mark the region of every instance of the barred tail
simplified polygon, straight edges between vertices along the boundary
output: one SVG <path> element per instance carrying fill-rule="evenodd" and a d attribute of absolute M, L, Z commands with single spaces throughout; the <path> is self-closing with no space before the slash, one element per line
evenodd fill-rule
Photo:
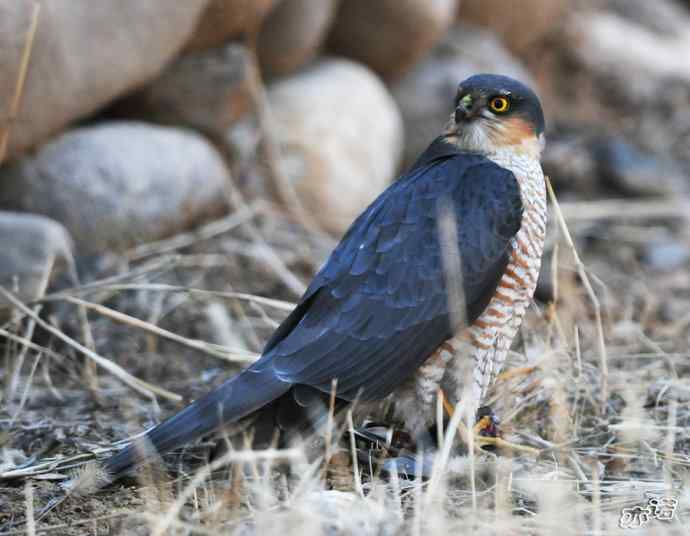
<path fill-rule="evenodd" d="M 148 432 L 144 436 L 148 443 L 131 444 L 104 462 L 104 467 L 113 481 L 120 477 L 126 472 L 155 455 L 165 453 L 216 430 L 222 425 L 235 422 L 265 406 L 288 391 L 292 385 L 276 378 L 270 366 L 258 367 L 254 365 L 227 381 L 211 392 L 199 399 Z M 261 358 L 265 362 L 271 358 Z"/>

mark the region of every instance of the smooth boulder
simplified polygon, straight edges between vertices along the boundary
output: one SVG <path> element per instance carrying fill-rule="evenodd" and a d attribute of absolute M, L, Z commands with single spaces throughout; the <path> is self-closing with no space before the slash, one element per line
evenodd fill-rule
<path fill-rule="evenodd" d="M 283 168 L 307 211 L 327 230 L 335 234 L 342 233 L 367 204 L 373 200 L 395 176 L 398 168 L 403 142 L 403 125 L 397 106 L 378 77 L 364 66 L 347 60 L 328 58 L 320 61 L 298 74 L 269 86 L 268 95 L 273 115 L 276 135 L 282 146 L 282 162 Z"/>
<path fill-rule="evenodd" d="M 442 37 L 454 21 L 458 0 L 378 0 L 374 2 L 367 0 L 345 0 L 340 4 L 329 40 L 329 46 L 334 53 L 355 59 L 369 66 L 386 79 L 393 80 L 404 74 L 423 58 Z"/>
<path fill-rule="evenodd" d="M 230 43 L 220 47 L 185 54 L 176 60 L 154 81 L 138 92 L 122 100 L 114 109 L 114 113 L 128 117 L 141 118 L 163 124 L 188 126 L 214 136 L 221 136 L 228 127 L 253 108 L 251 57 L 246 47 L 238 43 Z"/>
<path fill-rule="evenodd" d="M 194 51 L 217 47 L 235 38 L 240 38 L 245 34 L 255 33 L 268 13 L 278 4 L 284 0 L 210 0 L 185 47 L 186 51 Z"/>
<path fill-rule="evenodd" d="M 526 51 L 530 47 L 551 35 L 557 35 L 562 28 L 563 21 L 569 12 L 569 2 L 565 0 L 521 0 L 517 1 L 493 0 L 462 0 L 458 15 L 460 21 L 485 27 L 493 32 L 513 51 L 519 54 Z"/>
<path fill-rule="evenodd" d="M 15 156 L 59 131 L 71 122 L 89 115 L 117 97 L 142 85 L 156 76 L 167 62 L 175 56 L 188 38 L 208 0 L 186 0 L 182 2 L 169 2 L 165 0 L 119 0 L 115 2 L 95 2 L 88 0 L 53 0 L 42 2 L 25 84 L 18 113 L 10 134 L 8 155 Z M 5 1 L 0 4 L 0 116 L 7 117 L 10 113 L 10 104 L 20 69 L 22 53 L 31 21 L 33 2 Z"/>
<path fill-rule="evenodd" d="M 619 103 L 626 106 L 650 104 L 674 84 L 690 85 L 690 63 L 686 60 L 690 52 L 690 13 L 675 2 L 668 0 L 658 0 L 652 3 L 642 0 L 611 1 L 611 10 L 588 10 L 571 18 L 568 25 L 565 42 L 573 56 L 583 64 L 592 74 L 600 79 L 604 88 L 612 92 L 611 96 L 625 99 Z"/>
<path fill-rule="evenodd" d="M 224 184 L 230 176 L 219 154 L 203 137 L 191 131 L 133 122 L 111 122 L 68 132 L 46 145 L 33 157 L 28 157 L 0 171 L 0 208 L 42 214 L 60 222 L 69 230 L 75 241 L 79 256 L 109 249 L 119 251 L 140 243 L 158 239 L 187 228 L 198 222 L 218 215 L 225 209 Z"/>
<path fill-rule="evenodd" d="M 334 19 L 338 0 L 283 0 L 268 16 L 262 25 L 257 42 L 257 53 L 263 75 L 270 77 L 288 74 L 312 60 L 318 52 Z"/>

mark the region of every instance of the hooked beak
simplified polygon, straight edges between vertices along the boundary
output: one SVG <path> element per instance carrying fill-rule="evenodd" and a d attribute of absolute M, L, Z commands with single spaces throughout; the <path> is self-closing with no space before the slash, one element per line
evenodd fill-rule
<path fill-rule="evenodd" d="M 470 94 L 463 96 L 455 110 L 455 122 L 457 123 L 466 122 L 477 117 L 479 108 L 476 104 L 476 100 Z"/>

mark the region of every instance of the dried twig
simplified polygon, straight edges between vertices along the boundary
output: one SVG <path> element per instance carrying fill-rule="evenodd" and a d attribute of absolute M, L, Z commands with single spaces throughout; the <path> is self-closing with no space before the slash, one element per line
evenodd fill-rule
<path fill-rule="evenodd" d="M 5 397 L 9 404 L 14 398 L 16 389 L 19 383 L 20 376 L 26 354 L 33 345 L 24 343 L 30 343 L 34 333 L 36 322 L 34 318 L 29 318 L 24 337 L 17 338 L 7 337 L 22 344 L 21 349 L 15 361 L 13 374 L 11 374 L 9 386 Z M 33 380 L 36 369 L 44 352 L 40 350 L 35 359 L 26 381 L 26 384 L 18 406 L 12 415 L 10 425 L 13 425 L 21 413 L 26 403 Z M 40 281 L 38 287 L 37 295 L 39 299 L 44 296 L 50 280 L 50 276 L 53 270 L 55 260 L 55 256 L 51 255 L 45 267 Z M 38 316 L 44 305 L 38 304 L 32 307 L 34 315 Z"/>
<path fill-rule="evenodd" d="M 251 220 L 265 203 L 257 201 L 223 218 L 204 225 L 192 231 L 181 233 L 163 240 L 148 243 L 137 246 L 126 253 L 128 260 L 139 260 L 146 257 L 168 253 L 197 243 L 204 240 L 208 240 L 217 236 L 228 232 Z"/>
<path fill-rule="evenodd" d="M 306 285 L 293 273 L 288 268 L 285 263 L 269 244 L 265 240 L 257 228 L 253 226 L 251 221 L 246 221 L 244 227 L 251 239 L 260 247 L 264 257 L 264 261 L 267 265 L 279 278 L 291 292 L 300 297 L 306 289 Z M 239 211 L 248 206 L 242 194 L 232 181 L 228 181 L 225 185 L 225 192 L 230 205 Z"/>
<path fill-rule="evenodd" d="M 69 294 L 87 294 L 104 291 L 125 291 L 132 290 L 187 293 L 193 296 L 195 295 L 246 301 L 288 312 L 292 311 L 297 304 L 291 302 L 245 293 L 222 291 L 215 291 L 175 285 L 148 283 L 141 284 L 105 284 L 101 286 L 67 290 L 62 293 L 57 293 L 47 297 L 43 301 L 50 301 L 66 299 Z"/>
<path fill-rule="evenodd" d="M 250 65 L 250 91 L 255 105 L 258 122 L 262 137 L 262 145 L 269 169 L 272 187 L 298 222 L 306 229 L 316 232 L 320 232 L 320 227 L 314 218 L 306 211 L 292 185 L 284 173 L 281 164 L 282 159 L 279 144 L 275 137 L 275 123 L 272 117 L 271 109 L 258 65 L 255 44 L 250 44 L 249 49 L 251 58 Z"/>
<path fill-rule="evenodd" d="M 666 491 L 670 493 L 673 491 L 673 472 L 672 474 L 675 445 L 676 434 L 687 432 L 687 427 L 680 427 L 676 426 L 677 422 L 678 404 L 676 400 L 672 400 L 669 407 L 667 422 L 666 426 L 667 430 L 667 434 L 665 440 L 663 473 Z"/>
<path fill-rule="evenodd" d="M 337 377 L 332 380 L 329 402 L 329 407 L 325 435 L 324 469 L 327 469 L 331 459 L 333 446 L 333 429 L 335 422 L 335 410 L 337 387 Z"/>
<path fill-rule="evenodd" d="M 186 502 L 213 471 L 232 463 L 250 462 L 260 460 L 291 460 L 303 458 L 303 452 L 299 449 L 278 450 L 270 449 L 261 451 L 231 451 L 200 469 L 180 493 L 175 501 L 168 510 L 161 516 L 151 532 L 155 536 L 162 536 L 168 529 Z"/>
<path fill-rule="evenodd" d="M 153 399 L 155 395 L 177 402 L 181 401 L 182 397 L 176 394 L 135 377 L 130 374 L 120 366 L 105 358 L 76 341 L 42 319 L 6 289 L 0 285 L 0 294 L 26 315 L 34 319 L 39 326 L 51 333 L 67 344 L 71 346 L 109 372 L 136 391 Z"/>
<path fill-rule="evenodd" d="M 645 222 L 656 219 L 662 220 L 677 219 L 690 219 L 690 202 L 681 200 L 644 200 L 610 199 L 608 200 L 565 202 L 559 208 L 565 220 L 575 222 L 598 220 L 619 220 Z"/>
<path fill-rule="evenodd" d="M 31 349 L 37 352 L 42 353 L 50 357 L 59 359 L 63 359 L 66 357 L 49 348 L 39 345 L 24 337 L 17 335 L 2 328 L 0 328 L 0 337 L 4 337 L 20 344 L 24 347 Z"/>
<path fill-rule="evenodd" d="M 598 337 L 598 344 L 600 357 L 601 381 L 600 412 L 604 417 L 606 414 L 606 408 L 608 401 L 608 368 L 607 353 L 604 336 L 600 302 L 593 289 L 587 271 L 578 254 L 554 191 L 548 177 L 545 177 L 546 182 L 549 194 L 559 226 L 567 245 L 571 252 L 575 261 L 579 275 L 594 309 L 596 326 Z"/>
<path fill-rule="evenodd" d="M 180 255 L 166 255 L 143 264 L 125 273 L 120 274 L 102 279 L 49 294 L 38 300 L 40 302 L 49 301 L 69 295 L 90 291 L 95 291 L 103 289 L 106 285 L 114 285 L 124 281 L 134 281 L 152 274 L 167 272 L 177 267 L 180 259 Z"/>
<path fill-rule="evenodd" d="M 358 493 L 360 497 L 364 497 L 361 476 L 359 470 L 354 426 L 352 416 L 352 410 L 348 408 L 347 415 L 347 422 L 350 440 L 350 447 L 352 459 L 353 475 L 356 493 Z"/>
<path fill-rule="evenodd" d="M 199 340 L 186 338 L 159 327 L 159 326 L 136 318 L 112 309 L 105 306 L 93 303 L 74 297 L 65 297 L 64 301 L 85 307 L 117 322 L 134 327 L 155 335 L 175 342 L 182 345 L 202 352 L 217 358 L 234 363 L 253 363 L 259 355 L 254 353 L 236 349 L 231 349 Z"/>
<path fill-rule="evenodd" d="M 27 377 L 26 384 L 18 405 L 18 406 L 14 412 L 10 421 L 10 427 L 13 425 L 21 413 L 26 403 L 33 379 L 36 370 L 42 355 L 41 353 L 38 353 L 35 358 L 32 366 Z"/>
<path fill-rule="evenodd" d="M 15 89 L 9 110 L 9 115 L 4 126 L 0 132 L 0 164 L 4 161 L 6 154 L 11 126 L 17 116 L 26 78 L 27 76 L 29 63 L 33 47 L 34 40 L 38 25 L 41 7 L 38 2 L 34 2 L 32 14 L 29 28 L 22 53 L 18 75 L 15 86 Z"/>
<path fill-rule="evenodd" d="M 118 518 L 127 517 L 134 515 L 131 511 L 125 510 L 124 511 L 93 517 L 89 517 L 82 519 L 76 519 L 72 520 L 68 523 L 61 523 L 50 525 L 40 527 L 41 534 L 59 534 L 62 529 L 72 529 L 75 527 L 89 525 L 93 527 L 94 524 L 99 521 L 111 521 Z M 0 533 L 0 536 L 22 536 L 26 535 L 26 528 L 21 528 Z"/>
<path fill-rule="evenodd" d="M 25 510 L 26 522 L 26 532 L 27 536 L 35 536 L 36 532 L 36 527 L 34 515 L 33 492 L 33 486 L 32 482 L 27 480 L 25 483 L 25 502 L 26 506 Z"/>
<path fill-rule="evenodd" d="M 26 354 L 29 348 L 27 345 L 23 345 L 15 360 L 13 373 L 12 372 L 6 394 L 6 400 L 9 404 L 14 398 Z M 44 296 L 48 285 L 55 261 L 55 257 L 51 256 L 46 265 L 38 286 L 38 290 L 37 295 L 39 299 Z M 25 330 L 24 339 L 28 340 L 32 339 L 36 323 L 33 319 L 29 319 Z M 34 314 L 39 315 L 43 305 L 35 305 L 33 308 Z"/>

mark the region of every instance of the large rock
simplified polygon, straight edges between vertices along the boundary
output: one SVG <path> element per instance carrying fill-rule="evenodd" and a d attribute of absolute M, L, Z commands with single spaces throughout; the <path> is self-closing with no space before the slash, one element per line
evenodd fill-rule
<path fill-rule="evenodd" d="M 564 126 L 560 127 L 554 135 L 549 135 L 542 157 L 542 168 L 560 195 L 567 192 L 576 193 L 579 198 L 595 198 L 602 195 L 601 190 L 602 182 L 599 176 L 598 164 L 593 149 L 592 140 L 585 130 L 596 131 L 592 125 L 587 125 L 586 129 L 569 129 Z"/>
<path fill-rule="evenodd" d="M 324 59 L 294 76 L 269 86 L 268 95 L 274 117 L 275 132 L 282 143 L 284 169 L 293 184 L 307 211 L 326 229 L 336 234 L 342 233 L 364 207 L 376 197 L 394 177 L 398 167 L 403 141 L 403 129 L 401 117 L 396 105 L 383 84 L 370 70 L 353 62 L 340 59 Z"/>
<path fill-rule="evenodd" d="M 164 124 L 189 126 L 212 135 L 222 136 L 226 129 L 253 107 L 254 100 L 251 91 L 252 61 L 245 46 L 237 43 L 231 43 L 220 47 L 186 54 L 172 63 L 161 76 L 142 90 L 120 102 L 114 109 L 114 113 L 130 117 L 138 117 Z"/>
<path fill-rule="evenodd" d="M 631 196 L 666 196 L 670 197 L 683 196 L 688 193 L 688 186 L 687 179 L 673 161 L 661 159 L 630 144 L 619 138 L 612 137 L 598 140 L 594 143 L 592 148 L 594 157 L 598 165 L 598 174 L 604 184 L 624 194 Z"/>
<path fill-rule="evenodd" d="M 200 220 L 218 215 L 225 207 L 223 189 L 228 172 L 220 156 L 204 138 L 193 132 L 132 122 L 114 122 L 68 132 L 42 148 L 35 157 L 23 159 L 0 172 L 0 208 L 44 214 L 62 223 L 72 233 L 80 255 L 108 249 L 123 249 L 142 242 L 158 239 L 190 226 Z"/>
<path fill-rule="evenodd" d="M 672 83 L 680 82 L 690 86 L 690 63 L 686 60 L 690 52 L 690 14 L 676 3 L 668 0 L 660 0 L 650 3 L 643 0 L 611 0 L 611 10 L 602 11 L 591 10 L 573 17 L 567 31 L 572 53 L 588 68 L 620 96 L 626 99 L 625 104 L 635 103 L 650 104 Z"/>
<path fill-rule="evenodd" d="M 690 248 L 687 243 L 668 237 L 666 240 L 649 242 L 643 246 L 643 253 L 642 258 L 645 264 L 652 269 L 664 272 L 670 272 L 684 267 L 690 259 Z"/>
<path fill-rule="evenodd" d="M 38 298 L 45 288 L 55 268 L 64 266 L 72 260 L 72 242 L 68 233 L 62 225 L 45 217 L 33 215 L 0 211 L 0 271 L 0 285 L 9 290 L 16 290 L 21 301 L 30 301 Z M 0 296 L 0 318 L 5 318 L 8 302 Z"/>
<path fill-rule="evenodd" d="M 285 0 L 211 0 L 203 13 L 193 34 L 186 45 L 186 49 L 190 51 L 218 47 L 233 38 L 237 38 L 247 33 L 251 34 L 256 31 L 265 17 L 275 5 Z"/>
<path fill-rule="evenodd" d="M 334 17 L 338 0 L 283 0 L 269 15 L 262 25 L 257 44 L 257 51 L 262 71 L 267 76 L 283 75 L 293 71 L 314 58 L 325 37 Z"/>
<path fill-rule="evenodd" d="M 560 30 L 562 21 L 567 14 L 569 5 L 568 0 L 524 0 L 516 1 L 494 0 L 462 0 L 458 14 L 458 18 L 464 22 L 480 25 L 489 29 L 500 37 L 510 49 L 518 53 L 524 51 L 531 45 L 539 41 L 550 34 L 554 34 Z"/>
<path fill-rule="evenodd" d="M 117 96 L 133 89 L 156 76 L 160 70 L 181 48 L 193 30 L 197 19 L 208 0 L 186 0 L 182 2 L 170 2 L 166 0 L 119 0 L 115 2 L 94 2 L 90 0 L 53 0 L 41 3 L 41 11 L 18 116 L 12 126 L 8 154 L 14 155 L 36 144 L 74 120 L 90 114 Z M 7 117 L 19 70 L 20 60 L 30 22 L 33 2 L 3 1 L 0 7 L 0 117 Z"/>
<path fill-rule="evenodd" d="M 365 63 L 387 79 L 393 79 L 405 73 L 436 44 L 453 22 L 457 6 L 457 0 L 379 0 L 373 2 L 369 0 L 344 0 L 340 5 L 329 41 L 330 46 L 334 52 L 350 57 Z"/>
<path fill-rule="evenodd" d="M 452 103 L 459 83 L 469 76 L 482 72 L 501 73 L 524 81 L 532 85 L 529 75 L 524 68 L 501 44 L 492 34 L 481 29 L 465 25 L 458 25 L 449 32 L 428 57 L 392 87 L 392 92 L 402 112 L 406 130 L 405 159 L 406 164 L 412 163 L 426 147 L 440 132 L 449 119 L 452 111 Z"/>
<path fill-rule="evenodd" d="M 679 163 L 671 158 L 658 156 L 631 143 L 621 136 L 608 135 L 600 125 L 584 123 L 575 127 L 563 124 L 557 126 L 556 133 L 549 136 L 542 160 L 542 166 L 559 193 L 574 192 L 581 198 L 595 198 L 605 196 L 665 196 L 669 197 L 686 196 L 689 190 L 688 180 Z"/>
<path fill-rule="evenodd" d="M 690 53 L 690 12 L 673 0 L 659 0 L 652 3 L 644 0 L 607 0 L 607 10 L 588 9 L 571 17 L 559 45 L 564 49 L 557 61 L 552 62 L 554 71 L 550 76 L 551 81 L 566 98 L 561 98 L 557 108 L 561 116 L 582 118 L 585 113 L 589 119 L 609 124 L 612 131 L 664 160 L 677 160 L 686 178 L 690 176 L 690 122 L 688 118 L 688 103 L 690 99 L 690 63 L 686 60 Z"/>

